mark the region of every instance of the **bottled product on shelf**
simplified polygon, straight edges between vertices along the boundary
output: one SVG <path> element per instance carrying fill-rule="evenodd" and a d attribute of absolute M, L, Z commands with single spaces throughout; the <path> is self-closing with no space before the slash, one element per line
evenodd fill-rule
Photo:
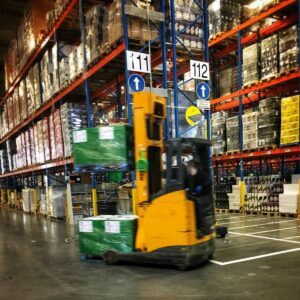
<path fill-rule="evenodd" d="M 224 154 L 226 151 L 226 122 L 227 112 L 216 112 L 211 115 L 211 130 L 212 150 L 212 154 L 215 155 L 220 154 Z"/>
<path fill-rule="evenodd" d="M 258 82 L 260 78 L 259 57 L 259 46 L 258 44 L 254 44 L 252 45 L 244 48 L 243 51 L 243 82 L 244 86 L 246 86 Z"/>
<path fill-rule="evenodd" d="M 261 41 L 261 79 L 266 79 L 277 76 L 278 70 L 278 35 L 276 34 L 272 36 L 269 37 Z"/>
<path fill-rule="evenodd" d="M 212 37 L 219 33 L 227 32 L 240 23 L 241 11 L 241 5 L 233 1 L 227 0 L 215 0 L 210 3 L 208 10 L 209 12 L 209 29 L 210 37 Z"/>
<path fill-rule="evenodd" d="M 281 121 L 280 144 L 282 145 L 299 143 L 300 139 L 299 133 L 300 131 L 299 127 L 300 121 L 300 99 L 299 95 L 293 96 L 281 99 Z"/>
<path fill-rule="evenodd" d="M 280 127 L 280 101 L 279 97 L 273 97 L 259 101 L 259 105 L 258 126 L 258 147 L 273 147 L 279 145 Z"/>
<path fill-rule="evenodd" d="M 239 120 L 238 116 L 233 117 L 227 118 L 226 123 L 226 131 L 227 151 L 239 151 L 240 147 L 239 142 Z"/>
<path fill-rule="evenodd" d="M 243 150 L 246 150 L 257 149 L 258 145 L 258 140 L 257 136 L 258 132 L 258 112 L 251 112 L 243 114 L 242 118 L 243 128 Z"/>
<path fill-rule="evenodd" d="M 237 90 L 238 90 L 238 68 L 236 67 L 230 67 L 220 71 L 219 80 L 219 90 L 220 96 L 224 96 L 228 94 L 232 93 Z"/>
<path fill-rule="evenodd" d="M 216 182 L 214 187 L 215 197 L 216 208 L 219 209 L 234 209 L 236 208 L 231 208 L 229 204 L 230 204 L 229 198 L 231 194 L 233 191 L 233 187 L 236 182 L 235 178 L 233 177 L 229 177 L 231 178 L 219 178 Z"/>

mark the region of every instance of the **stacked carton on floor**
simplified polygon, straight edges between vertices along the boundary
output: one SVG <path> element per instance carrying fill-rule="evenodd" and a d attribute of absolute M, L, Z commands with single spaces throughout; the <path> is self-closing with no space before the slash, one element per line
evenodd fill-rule
<path fill-rule="evenodd" d="M 299 197 L 299 185 L 297 184 L 284 184 L 284 193 L 279 195 L 279 212 L 282 213 L 288 213 L 295 214 L 297 213 Z"/>

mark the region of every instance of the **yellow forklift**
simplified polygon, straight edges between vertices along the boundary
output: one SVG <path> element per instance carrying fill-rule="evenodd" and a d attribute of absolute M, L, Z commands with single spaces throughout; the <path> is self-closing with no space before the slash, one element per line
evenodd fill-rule
<path fill-rule="evenodd" d="M 184 269 L 197 266 L 211 258 L 214 252 L 216 236 L 214 206 L 212 192 L 212 183 L 209 176 L 209 150 L 210 144 L 207 140 L 193 139 L 173 139 L 163 142 L 163 126 L 166 116 L 166 99 L 149 92 L 134 93 L 133 99 L 135 163 L 136 179 L 136 196 L 135 202 L 138 221 L 134 253 L 121 253 L 111 250 L 104 253 L 103 258 L 109 264 L 114 264 L 120 261 L 166 265 L 172 265 Z M 166 158 L 164 171 L 163 169 L 163 154 Z"/>

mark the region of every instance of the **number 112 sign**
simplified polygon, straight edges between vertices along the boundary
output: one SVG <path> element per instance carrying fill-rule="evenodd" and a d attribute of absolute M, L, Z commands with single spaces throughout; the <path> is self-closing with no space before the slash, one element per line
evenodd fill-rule
<path fill-rule="evenodd" d="M 136 52 L 127 50 L 126 52 L 127 64 L 127 68 L 129 71 L 133 71 L 145 73 L 151 73 L 151 69 L 150 56 L 151 55 L 139 52 Z"/>
<path fill-rule="evenodd" d="M 191 78 L 203 80 L 210 80 L 209 63 L 200 61 L 190 60 L 190 74 Z"/>

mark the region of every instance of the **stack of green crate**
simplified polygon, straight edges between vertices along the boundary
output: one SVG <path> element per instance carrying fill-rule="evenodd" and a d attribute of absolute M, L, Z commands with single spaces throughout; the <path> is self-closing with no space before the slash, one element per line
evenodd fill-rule
<path fill-rule="evenodd" d="M 132 168 L 133 164 L 133 131 L 131 126 L 124 124 L 125 125 L 120 125 L 74 130 L 72 133 L 72 154 L 75 165 L 84 165 L 82 166 L 96 165 L 104 168 L 117 169 L 124 167 Z"/>
<path fill-rule="evenodd" d="M 101 215 L 103 216 L 91 217 L 80 220 L 78 224 L 79 230 L 79 243 L 81 255 L 91 255 L 100 256 L 109 250 L 125 253 L 134 252 L 134 247 L 137 224 L 137 216 L 131 215 Z"/>

